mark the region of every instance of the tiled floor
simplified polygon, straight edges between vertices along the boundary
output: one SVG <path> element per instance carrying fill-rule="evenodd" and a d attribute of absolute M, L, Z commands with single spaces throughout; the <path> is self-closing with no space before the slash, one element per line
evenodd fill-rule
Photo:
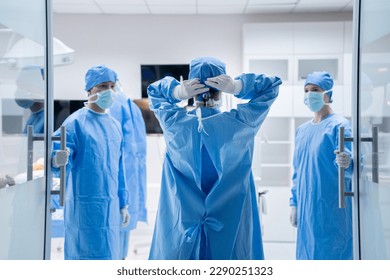
<path fill-rule="evenodd" d="M 264 242 L 263 245 L 265 257 L 268 260 L 295 260 L 295 244 L 293 243 Z M 146 260 L 148 259 L 150 244 L 150 238 L 146 235 L 147 236 L 138 235 L 136 231 L 130 239 L 130 244 L 127 259 L 130 260 Z M 63 254 L 63 238 L 53 238 L 52 241 L 52 255 L 51 259 L 55 260 L 59 260 L 64 259 Z"/>
<path fill-rule="evenodd" d="M 295 260 L 295 244 L 291 243 L 270 243 L 264 242 L 263 244 L 265 259 L 270 260 Z M 127 259 L 132 260 L 130 259 L 139 260 L 145 260 L 148 258 L 149 248 L 146 243 L 144 247 L 139 247 L 136 251 L 130 250 L 129 251 Z"/>
<path fill-rule="evenodd" d="M 263 244 L 265 259 L 268 260 L 295 260 L 295 243 L 288 243 L 268 242 L 264 242 Z"/>

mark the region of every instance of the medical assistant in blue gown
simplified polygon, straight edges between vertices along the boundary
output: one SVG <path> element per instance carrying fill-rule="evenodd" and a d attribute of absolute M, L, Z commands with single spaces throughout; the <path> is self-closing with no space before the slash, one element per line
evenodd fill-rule
<path fill-rule="evenodd" d="M 131 217 L 130 224 L 126 227 L 121 229 L 121 259 L 126 258 L 128 249 L 130 231 L 136 228 L 138 221 L 147 222 L 146 197 L 146 132 L 145 123 L 143 119 L 141 110 L 134 102 L 121 91 L 117 91 L 116 95 L 116 99 L 114 103 L 110 108 L 108 112 L 111 116 L 118 120 L 121 125 L 124 139 L 124 153 L 123 157 L 126 174 L 126 180 L 129 197 L 129 212 Z"/>
<path fill-rule="evenodd" d="M 67 166 L 66 196 L 64 209 L 65 237 L 64 253 L 66 259 L 74 260 L 79 259 L 120 259 L 120 230 L 121 222 L 120 209 L 128 205 L 128 201 L 122 155 L 123 143 L 122 131 L 119 123 L 106 113 L 99 113 L 85 107 L 71 114 L 63 123 L 66 127 L 67 146 L 70 151 L 69 162 Z M 59 143 L 55 142 L 55 149 L 59 149 Z M 60 130 L 56 130 L 55 136 L 60 135 Z M 54 169 L 57 177 L 60 169 Z"/>
<path fill-rule="evenodd" d="M 256 199 L 256 191 L 251 168 L 255 136 L 278 94 L 278 89 L 281 82 L 280 78 L 251 74 L 243 74 L 235 79 L 241 79 L 243 87 L 236 97 L 250 100 L 245 104 L 240 104 L 237 109 L 221 113 L 217 108 L 200 107 L 197 115 L 196 110 L 189 111 L 176 105 L 179 101 L 172 97 L 173 88 L 180 83 L 173 78 L 167 77 L 154 83 L 148 87 L 150 106 L 158 119 L 163 130 L 166 144 L 166 156 L 164 161 L 159 205 L 149 259 L 264 259 L 259 217 Z"/>
<path fill-rule="evenodd" d="M 33 126 L 33 132 L 36 133 L 43 133 L 44 131 L 44 108 L 41 109 L 35 112 L 32 112 L 27 120 L 24 128 L 23 133 L 27 134 L 27 128 L 29 125 Z"/>
<path fill-rule="evenodd" d="M 342 209 L 338 207 L 338 166 L 335 160 L 334 150 L 338 150 L 338 130 L 340 126 L 345 127 L 345 137 L 352 137 L 350 121 L 338 114 L 333 113 L 331 109 L 325 108 L 330 114 L 326 115 L 321 121 L 315 123 L 312 119 L 298 127 L 295 136 L 295 148 L 293 160 L 292 195 L 289 206 L 296 207 L 297 236 L 296 247 L 296 259 L 311 260 L 337 260 L 353 258 L 352 237 L 352 210 L 351 199 L 346 197 L 346 207 Z M 316 85 L 330 92 L 334 82 L 326 72 L 314 72 L 308 76 L 306 84 Z M 345 191 L 351 191 L 351 186 L 353 163 L 345 171 Z M 351 156 L 351 142 L 345 142 L 345 152 Z"/>

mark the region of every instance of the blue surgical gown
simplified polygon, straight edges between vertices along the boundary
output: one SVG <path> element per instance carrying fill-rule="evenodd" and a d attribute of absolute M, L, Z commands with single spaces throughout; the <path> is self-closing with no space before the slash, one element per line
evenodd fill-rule
<path fill-rule="evenodd" d="M 238 105 L 237 109 L 222 113 L 218 109 L 202 107 L 198 118 L 195 110 L 189 112 L 175 104 L 179 102 L 172 97 L 173 88 L 180 83 L 172 77 L 167 77 L 152 84 L 148 88 L 150 104 L 163 129 L 166 146 L 166 155 L 164 160 L 159 205 L 149 259 L 264 259 L 259 216 L 257 209 L 256 191 L 251 168 L 255 136 L 267 115 L 271 105 L 277 97 L 281 80 L 276 77 L 267 77 L 263 75 L 244 74 L 236 78 L 241 80 L 243 84 L 242 90 L 236 97 L 244 99 L 250 99 L 248 103 Z"/>
<path fill-rule="evenodd" d="M 65 233 L 64 232 L 64 225 L 63 208 L 64 207 L 60 206 L 59 195 L 52 195 L 51 203 L 52 201 L 51 207 L 55 208 L 55 212 L 52 213 L 51 228 L 51 237 L 54 238 L 64 238 Z"/>
<path fill-rule="evenodd" d="M 352 259 L 353 255 L 352 244 L 352 206 L 351 198 L 346 197 L 346 206 L 343 210 L 338 207 L 338 166 L 335 160 L 334 150 L 338 150 L 338 127 L 345 126 L 345 137 L 351 137 L 351 123 L 339 114 L 330 114 L 319 123 L 307 122 L 303 124 L 296 130 L 293 163 L 294 170 L 293 175 L 292 197 L 290 199 L 290 205 L 297 207 L 297 226 L 296 259 L 314 260 L 330 260 Z M 345 191 L 351 191 L 351 184 L 353 163 L 345 171 Z M 345 142 L 345 151 L 351 155 L 351 142 Z"/>
<path fill-rule="evenodd" d="M 63 124 L 66 128 L 66 144 L 70 151 L 69 161 L 67 168 L 66 193 L 64 211 L 65 236 L 64 257 L 71 260 L 82 259 L 120 259 L 120 230 L 121 222 L 120 209 L 128 204 L 128 200 L 122 156 L 123 144 L 122 130 L 119 123 L 109 115 L 98 113 L 85 107 L 75 112 L 66 119 Z M 53 173 L 58 176 L 59 169 L 53 168 Z M 59 143 L 55 142 L 54 149 L 59 149 Z M 60 135 L 60 130 L 56 130 L 55 136 Z"/>
<path fill-rule="evenodd" d="M 32 125 L 33 127 L 33 132 L 36 133 L 43 133 L 44 131 L 44 109 L 41 109 L 41 110 L 34 112 L 32 112 L 27 120 L 24 128 L 23 133 L 27 133 L 27 126 Z"/>
<path fill-rule="evenodd" d="M 127 256 L 129 237 L 129 231 L 135 229 L 138 221 L 147 222 L 146 197 L 146 129 L 141 110 L 133 101 L 122 92 L 118 92 L 116 96 L 116 100 L 108 112 L 112 116 L 121 124 L 124 140 L 124 164 L 126 172 L 126 181 L 129 194 L 129 212 L 131 217 L 129 226 L 121 229 L 121 259 Z"/>

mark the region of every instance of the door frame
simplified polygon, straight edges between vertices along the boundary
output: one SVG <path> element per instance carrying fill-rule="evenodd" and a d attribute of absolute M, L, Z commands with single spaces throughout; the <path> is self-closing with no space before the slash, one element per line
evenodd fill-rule
<path fill-rule="evenodd" d="M 54 117 L 53 78 L 53 49 L 52 20 L 52 0 L 45 0 L 46 18 L 46 35 L 45 58 L 46 79 L 45 80 L 46 84 L 45 113 L 45 130 L 44 134 L 45 158 L 45 166 L 46 204 L 45 231 L 44 250 L 44 259 L 48 261 L 51 257 L 51 196 L 52 182 L 51 161 L 52 141 Z"/>
<path fill-rule="evenodd" d="M 361 0 L 354 0 L 353 13 L 353 40 L 352 44 L 353 46 L 352 77 L 352 117 L 353 139 L 353 151 L 354 165 L 355 167 L 360 165 L 360 125 L 360 103 L 359 105 L 360 97 L 359 87 L 360 75 L 360 22 L 361 16 L 360 14 Z M 361 259 L 360 238 L 360 216 L 359 191 L 360 193 L 359 184 L 360 172 L 359 168 L 354 168 L 353 177 L 354 194 L 353 199 L 353 245 L 354 259 L 359 260 Z"/>

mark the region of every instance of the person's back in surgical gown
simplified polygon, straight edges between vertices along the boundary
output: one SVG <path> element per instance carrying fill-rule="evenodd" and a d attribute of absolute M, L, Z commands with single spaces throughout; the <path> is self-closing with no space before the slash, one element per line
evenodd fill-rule
<path fill-rule="evenodd" d="M 163 169 L 160 199 L 149 259 L 264 259 L 259 217 L 257 210 L 256 191 L 251 169 L 255 136 L 278 94 L 278 89 L 281 82 L 280 78 L 251 74 L 243 74 L 235 79 L 241 79 L 243 86 L 237 98 L 250 99 L 248 103 L 239 105 L 237 110 L 221 113 L 219 109 L 203 107 L 188 112 L 175 104 L 179 102 L 172 97 L 173 88 L 180 83 L 172 77 L 167 77 L 152 84 L 148 88 L 150 106 L 158 119 L 163 130 L 167 149 Z"/>
<path fill-rule="evenodd" d="M 129 226 L 121 229 L 121 258 L 125 259 L 127 255 L 130 231 L 136 228 L 138 221 L 147 222 L 146 197 L 146 134 L 145 123 L 142 116 L 142 112 L 136 104 L 120 90 L 118 86 L 114 104 L 110 108 L 108 113 L 121 123 L 124 140 L 124 153 L 123 158 L 126 174 L 126 180 L 129 196 L 129 212 L 131 217 Z"/>

